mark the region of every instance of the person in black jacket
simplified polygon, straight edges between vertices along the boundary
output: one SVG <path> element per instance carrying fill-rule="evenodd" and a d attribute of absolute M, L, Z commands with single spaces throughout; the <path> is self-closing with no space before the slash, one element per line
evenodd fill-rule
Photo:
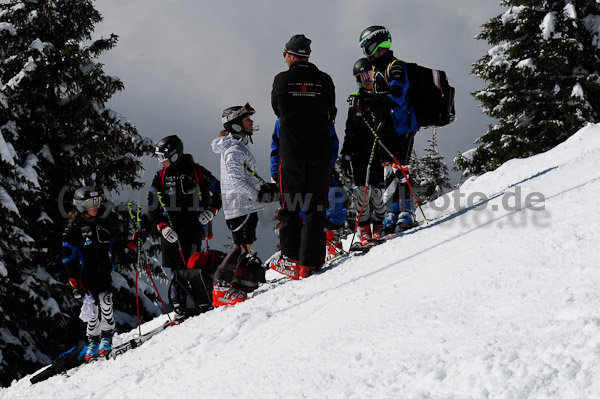
<path fill-rule="evenodd" d="M 161 163 L 162 167 L 154 176 L 148 197 L 149 218 L 161 234 L 162 266 L 169 268 L 173 271 L 186 268 L 188 259 L 193 253 L 201 250 L 202 239 L 212 239 L 211 222 L 221 207 L 220 182 L 208 170 L 196 163 L 191 155 L 183 153 L 183 143 L 177 135 L 171 135 L 162 139 L 156 144 L 155 153 Z"/>
<path fill-rule="evenodd" d="M 276 75 L 273 82 L 271 97 L 272 108 L 280 121 L 279 155 L 280 161 L 279 185 L 282 196 L 282 204 L 277 216 L 281 224 L 279 232 L 282 257 L 269 266 L 273 269 L 294 279 L 307 278 L 313 270 L 321 268 L 325 259 L 325 247 L 326 239 L 324 229 L 329 179 L 331 175 L 333 140 L 330 135 L 331 124 L 334 122 L 337 111 L 335 105 L 335 88 L 331 77 L 309 62 L 311 41 L 302 34 L 293 36 L 285 45 L 283 56 L 289 69 Z M 303 206 L 306 208 L 306 219 L 304 224 L 299 216 Z"/>
<path fill-rule="evenodd" d="M 383 220 L 385 216 L 385 205 L 383 201 L 383 168 L 379 159 L 377 148 L 373 151 L 375 139 L 367 124 L 373 125 L 373 119 L 371 113 L 366 110 L 373 96 L 373 82 L 371 65 L 367 58 L 360 58 L 353 66 L 353 73 L 359 88 L 358 92 L 351 93 L 348 99 L 349 107 L 343 146 L 341 152 L 342 160 L 341 164 L 344 175 L 352 178 L 355 185 L 355 196 L 358 200 L 356 214 L 360 216 L 357 230 L 360 241 L 364 245 L 368 244 L 368 239 L 373 237 L 379 238 L 383 229 Z M 368 188 L 366 187 L 367 179 L 367 169 L 369 169 Z"/>
<path fill-rule="evenodd" d="M 89 342 L 85 357 L 85 361 L 90 361 L 99 356 L 106 357 L 111 350 L 114 327 L 111 273 L 113 269 L 111 254 L 123 251 L 126 247 L 135 251 L 138 240 L 136 236 L 129 242 L 121 238 L 121 231 L 116 214 L 102 206 L 102 199 L 100 191 L 92 187 L 83 187 L 76 190 L 73 202 L 77 209 L 69 213 L 69 222 L 63 233 L 62 254 L 62 261 L 66 269 L 74 297 L 79 300 L 83 300 L 88 293 L 93 298 L 95 310 L 93 317 L 87 322 L 86 332 Z"/>

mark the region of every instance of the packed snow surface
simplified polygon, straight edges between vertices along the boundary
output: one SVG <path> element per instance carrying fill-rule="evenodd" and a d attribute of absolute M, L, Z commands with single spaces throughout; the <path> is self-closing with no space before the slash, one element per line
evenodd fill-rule
<path fill-rule="evenodd" d="M 27 377 L 0 391 L 0 398 L 196 398 L 200 397 L 295 398 L 600 398 L 600 214 L 597 203 L 600 197 L 600 125 L 590 125 L 553 150 L 528 159 L 512 160 L 496 170 L 465 182 L 458 190 L 423 208 L 429 222 L 364 254 L 335 262 L 321 273 L 306 280 L 274 283 L 255 292 L 252 298 L 232 308 L 219 308 L 166 330 L 139 347 L 111 361 L 100 361 L 84 366 L 68 377 L 60 375 L 32 386 Z M 163 316 L 141 327 L 145 331 L 165 320 Z M 132 332 L 115 338 L 116 343 L 131 336 Z"/>

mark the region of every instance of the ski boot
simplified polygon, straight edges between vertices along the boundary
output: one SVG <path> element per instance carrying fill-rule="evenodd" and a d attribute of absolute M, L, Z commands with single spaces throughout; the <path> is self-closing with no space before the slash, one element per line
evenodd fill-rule
<path fill-rule="evenodd" d="M 85 362 L 89 362 L 93 361 L 98 358 L 99 354 L 99 343 L 100 337 L 98 336 L 88 336 L 88 341 L 89 341 L 85 356 Z"/>
<path fill-rule="evenodd" d="M 327 229 L 326 244 L 327 248 L 326 255 L 326 261 L 332 260 L 340 255 L 343 251 L 342 247 L 340 230 L 331 230 Z"/>
<path fill-rule="evenodd" d="M 380 224 L 373 223 L 372 230 L 372 238 L 375 239 L 380 239 L 384 237 L 383 229 L 384 231 L 383 226 L 384 225 Z"/>
<path fill-rule="evenodd" d="M 399 231 L 404 231 L 414 227 L 418 225 L 416 221 L 415 210 L 415 205 L 412 201 L 408 200 L 402 200 L 402 209 L 398 217 L 397 226 Z"/>
<path fill-rule="evenodd" d="M 398 214 L 394 212 L 390 211 L 386 215 L 383 222 L 383 234 L 387 235 L 395 233 L 396 226 L 398 221 Z"/>
<path fill-rule="evenodd" d="M 282 274 L 295 280 L 299 280 L 299 274 L 300 270 L 299 261 L 291 259 L 284 255 L 283 255 L 278 259 L 276 259 L 271 262 L 269 266 L 272 269 Z"/>
<path fill-rule="evenodd" d="M 112 348 L 112 337 L 102 337 L 100 343 L 98 350 L 98 353 L 99 357 L 107 357 L 110 352 L 111 352 Z"/>
<path fill-rule="evenodd" d="M 224 282 L 218 281 L 213 286 L 213 290 L 212 297 L 213 307 L 217 307 L 229 305 L 234 305 L 247 299 L 247 293 L 231 285 Z"/>

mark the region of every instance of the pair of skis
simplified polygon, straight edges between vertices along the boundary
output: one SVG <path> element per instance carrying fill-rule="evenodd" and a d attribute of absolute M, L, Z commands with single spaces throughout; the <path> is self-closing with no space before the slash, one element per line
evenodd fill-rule
<path fill-rule="evenodd" d="M 138 335 L 131 339 L 117 346 L 112 348 L 111 352 L 108 354 L 107 359 L 113 359 L 122 354 L 132 349 L 136 348 L 140 346 L 151 338 L 163 331 L 167 328 L 172 326 L 181 324 L 186 318 L 179 318 L 181 319 L 170 320 L 166 322 L 160 326 L 144 334 Z"/>

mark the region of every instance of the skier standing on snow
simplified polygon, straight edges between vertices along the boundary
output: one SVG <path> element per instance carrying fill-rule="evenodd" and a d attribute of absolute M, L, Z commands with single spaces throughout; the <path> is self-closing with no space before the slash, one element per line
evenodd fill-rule
<path fill-rule="evenodd" d="M 383 201 L 383 168 L 379 159 L 379 153 L 375 151 L 374 160 L 370 159 L 374 144 L 375 138 L 365 122 L 365 120 L 372 126 L 374 125 L 372 115 L 367 110 L 373 96 L 373 76 L 370 61 L 366 58 L 360 58 L 353 66 L 353 74 L 358 85 L 359 90 L 348 97 L 349 107 L 343 146 L 341 152 L 342 160 L 341 164 L 343 173 L 353 180 L 355 187 L 354 191 L 357 201 L 355 210 L 357 215 L 361 214 L 357 229 L 358 235 L 362 245 L 368 245 L 368 238 L 379 238 L 383 230 L 383 220 L 385 216 L 385 205 Z M 368 183 L 369 188 L 365 187 L 367 179 L 367 171 L 370 162 L 370 169 Z M 362 205 L 362 214 L 359 213 Z"/>
<path fill-rule="evenodd" d="M 279 177 L 279 187 L 282 195 L 281 206 L 277 216 L 281 223 L 279 234 L 282 257 L 271 264 L 271 268 L 294 279 L 306 278 L 311 275 L 313 270 L 321 268 L 324 262 L 326 238 L 324 228 L 327 203 L 328 184 L 331 173 L 331 155 L 333 148 L 330 129 L 336 115 L 335 98 L 335 88 L 330 76 L 309 62 L 311 40 L 301 34 L 293 36 L 285 45 L 283 55 L 289 69 L 275 76 L 272 88 L 271 101 L 274 112 L 280 119 L 281 130 L 279 144 L 279 155 L 281 159 Z M 302 205 L 306 203 L 306 219 L 304 224 L 299 215 Z"/>
<path fill-rule="evenodd" d="M 393 233 L 396 229 L 404 230 L 415 225 L 415 204 L 411 199 L 407 183 L 400 168 L 408 175 L 408 164 L 412 150 L 414 137 L 418 129 L 415 115 L 406 99 L 409 83 L 404 63 L 394 57 L 391 47 L 391 33 L 383 26 L 371 26 L 362 31 L 359 42 L 363 52 L 373 65 L 373 96 L 369 107 L 373 114 L 374 120 L 374 128 L 384 144 L 397 158 L 401 165 L 397 165 L 386 151 L 380 148 L 380 157 L 384 170 L 384 188 L 383 199 L 387 207 L 387 213 L 383 222 L 385 234 Z"/>
<path fill-rule="evenodd" d="M 252 244 L 256 239 L 256 228 L 258 221 L 258 211 L 264 209 L 264 202 L 270 202 L 276 199 L 277 188 L 273 183 L 261 184 L 258 178 L 252 175 L 257 170 L 257 163 L 248 146 L 255 128 L 251 116 L 256 112 L 248 103 L 243 106 L 236 106 L 225 109 L 222 115 L 222 121 L 224 129 L 211 143 L 213 151 L 220 155 L 221 185 L 223 204 L 223 210 L 228 228 L 232 231 L 233 241 L 233 247 L 214 273 L 213 297 L 212 298 L 214 307 L 239 303 L 247 298 L 247 293 L 233 282 L 236 270 L 241 256 L 249 256 Z"/>
<path fill-rule="evenodd" d="M 337 152 L 339 145 L 335 128 L 332 122 L 330 131 L 330 135 L 332 142 L 331 165 L 332 169 L 332 173 L 329 184 L 328 197 L 328 204 L 326 212 L 326 220 L 325 225 L 327 230 L 326 237 L 326 260 L 335 257 L 342 250 L 341 237 L 342 231 L 346 220 L 347 212 L 346 206 L 347 196 L 345 191 L 334 168 L 337 157 Z M 278 180 L 280 162 L 279 151 L 280 127 L 280 119 L 277 118 L 272 135 L 270 160 L 271 180 L 276 183 Z M 300 214 L 304 224 L 305 217 L 305 213 L 303 210 Z"/>
<path fill-rule="evenodd" d="M 172 272 L 188 267 L 186 263 L 192 253 L 201 251 L 202 239 L 212 239 L 212 229 L 211 222 L 221 207 L 220 182 L 205 168 L 194 162 L 192 155 L 183 153 L 183 143 L 177 135 L 170 135 L 160 140 L 155 147 L 155 153 L 162 167 L 154 176 L 148 196 L 148 205 L 150 221 L 156 226 L 161 235 L 162 266 L 170 268 Z M 175 291 L 168 294 L 174 302 L 178 302 Z"/>
<path fill-rule="evenodd" d="M 120 238 L 120 229 L 116 214 L 102 206 L 102 198 L 100 193 L 97 189 L 90 187 L 83 187 L 76 190 L 73 201 L 76 208 L 68 214 L 70 219 L 63 233 L 62 254 L 62 261 L 65 266 L 75 299 L 83 300 L 87 293 L 93 297 L 95 310 L 93 318 L 87 322 L 86 334 L 89 342 L 85 356 L 85 361 L 91 361 L 99 356 L 106 357 L 112 348 L 112 337 L 114 333 L 115 323 L 113 316 L 113 302 L 111 290 L 112 286 L 111 273 L 113 269 L 111 254 L 122 251 L 126 247 L 132 250 L 136 250 L 137 233 L 131 241 L 127 242 Z"/>

